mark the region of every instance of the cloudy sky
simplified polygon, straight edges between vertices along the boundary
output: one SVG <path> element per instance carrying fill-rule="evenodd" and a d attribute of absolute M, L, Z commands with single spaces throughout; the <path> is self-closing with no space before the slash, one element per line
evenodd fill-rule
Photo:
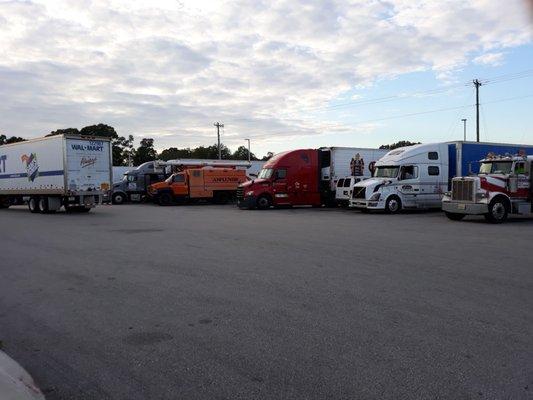
<path fill-rule="evenodd" d="M 524 0 L 439 0 L 275 1 L 136 0 L 0 1 L 0 133 L 35 138 L 58 128 L 78 127 L 101 122 L 114 126 L 120 134 L 155 138 L 157 149 L 211 144 L 216 141 L 214 121 L 224 122 L 223 142 L 233 148 L 244 143 L 244 138 L 251 138 L 254 151 L 259 154 L 291 148 L 335 145 L 352 146 L 374 146 L 399 140 L 434 141 L 460 139 L 463 135 L 461 118 L 467 118 L 469 138 L 474 134 L 473 89 L 467 83 L 474 78 L 482 79 L 482 140 L 533 144 L 533 52 L 530 10 Z"/>

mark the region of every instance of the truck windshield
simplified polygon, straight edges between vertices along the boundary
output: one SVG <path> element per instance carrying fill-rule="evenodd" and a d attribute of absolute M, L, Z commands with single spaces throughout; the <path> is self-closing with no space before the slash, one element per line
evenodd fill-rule
<path fill-rule="evenodd" d="M 392 178 L 396 178 L 397 176 L 399 171 L 399 167 L 395 166 L 377 166 L 375 170 L 374 177 Z"/>
<path fill-rule="evenodd" d="M 512 167 L 512 161 L 495 161 L 493 162 L 484 162 L 481 164 L 479 174 L 507 174 L 511 173 Z"/>
<path fill-rule="evenodd" d="M 258 175 L 258 179 L 267 179 L 271 178 L 273 171 L 273 169 L 269 168 L 263 168 L 259 173 Z"/>

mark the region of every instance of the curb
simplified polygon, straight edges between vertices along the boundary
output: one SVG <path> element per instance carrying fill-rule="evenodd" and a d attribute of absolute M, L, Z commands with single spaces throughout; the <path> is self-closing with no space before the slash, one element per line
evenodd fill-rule
<path fill-rule="evenodd" d="M 0 398 L 3 400 L 45 400 L 44 396 L 31 377 L 21 366 L 8 356 L 4 352 L 0 351 Z"/>

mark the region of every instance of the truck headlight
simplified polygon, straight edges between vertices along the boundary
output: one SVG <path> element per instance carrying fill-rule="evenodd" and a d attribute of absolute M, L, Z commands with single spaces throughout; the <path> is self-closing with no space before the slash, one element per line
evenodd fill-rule
<path fill-rule="evenodd" d="M 254 195 L 254 191 L 248 191 L 247 193 L 246 191 L 246 196 L 253 196 Z"/>
<path fill-rule="evenodd" d="M 379 201 L 380 197 L 381 197 L 381 193 L 375 193 L 370 197 L 369 201 Z"/>

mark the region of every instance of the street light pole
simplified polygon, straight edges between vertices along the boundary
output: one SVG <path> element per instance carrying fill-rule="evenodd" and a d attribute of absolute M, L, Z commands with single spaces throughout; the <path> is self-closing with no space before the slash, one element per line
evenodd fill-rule
<path fill-rule="evenodd" d="M 251 162 L 251 158 L 250 143 L 250 139 L 246 139 L 244 140 L 248 142 L 248 159 L 249 163 Z"/>
<path fill-rule="evenodd" d="M 462 119 L 463 124 L 464 128 L 464 141 L 466 141 L 466 136 L 467 138 L 466 131 L 466 123 L 467 119 Z"/>

